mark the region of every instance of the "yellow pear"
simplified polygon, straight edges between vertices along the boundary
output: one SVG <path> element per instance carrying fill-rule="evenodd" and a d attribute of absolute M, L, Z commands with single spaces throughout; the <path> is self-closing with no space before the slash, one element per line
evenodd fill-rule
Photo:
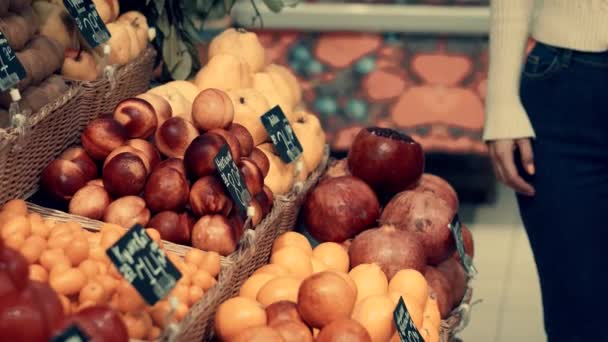
<path fill-rule="evenodd" d="M 305 165 L 305 169 L 309 172 L 314 171 L 319 165 L 324 155 L 326 140 L 326 135 L 317 116 L 306 112 L 297 112 L 296 114 L 297 118 L 291 125 L 303 149 L 302 157 L 301 157 Z"/>
<path fill-rule="evenodd" d="M 246 88 L 242 89 L 230 90 L 227 93 L 230 98 L 234 108 L 234 117 L 233 122 L 240 124 L 248 130 L 252 136 L 256 146 L 269 140 L 268 135 L 260 119 L 260 117 L 270 110 L 271 108 L 268 102 L 262 93 L 252 88 Z"/>
<path fill-rule="evenodd" d="M 270 166 L 269 171 L 264 180 L 264 184 L 269 187 L 275 196 L 285 194 L 291 191 L 295 181 L 294 176 L 295 167 L 294 163 L 287 164 L 282 161 L 279 155 L 275 153 L 274 146 L 270 142 L 257 146 L 268 158 Z"/>
<path fill-rule="evenodd" d="M 218 35 L 212 40 L 209 46 L 208 53 L 209 59 L 218 55 L 227 54 L 242 58 L 248 65 L 250 71 L 254 73 L 262 70 L 265 64 L 265 50 L 255 33 L 240 29 L 229 28 Z"/>
<path fill-rule="evenodd" d="M 212 57 L 208 62 L 196 75 L 194 82 L 200 91 L 210 88 L 215 88 L 223 90 L 230 90 L 250 87 L 252 83 L 252 76 L 248 64 L 243 61 L 240 57 L 226 54 L 219 54 Z"/>

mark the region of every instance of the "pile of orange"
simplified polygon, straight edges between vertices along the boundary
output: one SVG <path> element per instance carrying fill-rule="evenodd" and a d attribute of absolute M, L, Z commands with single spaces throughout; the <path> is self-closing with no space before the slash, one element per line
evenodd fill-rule
<path fill-rule="evenodd" d="M 279 237 L 274 243 L 270 263 L 257 270 L 242 285 L 238 296 L 230 299 L 220 305 L 215 317 L 216 335 L 222 340 L 228 340 L 273 341 L 272 336 L 282 336 L 283 340 L 290 340 L 297 331 L 302 341 L 312 341 L 333 321 L 340 319 L 355 321 L 367 331 L 370 341 L 387 342 L 400 341 L 393 318 L 393 313 L 400 298 L 402 297 L 416 327 L 426 342 L 439 341 L 439 332 L 441 321 L 439 307 L 423 275 L 414 269 L 403 269 L 389 280 L 377 264 L 362 264 L 350 270 L 347 249 L 342 245 L 330 242 L 322 243 L 313 249 L 305 236 L 294 232 L 288 232 Z M 278 306 L 294 308 L 289 315 L 292 326 L 288 327 L 278 324 L 275 311 Z M 320 303 L 324 291 L 332 293 Z M 302 326 L 310 331 L 310 340 L 303 331 Z M 313 289 L 311 295 L 310 284 L 314 284 L 319 289 Z"/>

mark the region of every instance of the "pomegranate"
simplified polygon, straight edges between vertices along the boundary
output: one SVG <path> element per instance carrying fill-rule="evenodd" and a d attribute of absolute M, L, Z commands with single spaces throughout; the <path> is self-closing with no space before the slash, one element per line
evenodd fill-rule
<path fill-rule="evenodd" d="M 431 266 L 427 266 L 424 273 L 424 276 L 428 284 L 432 290 L 431 293 L 436 298 L 439 308 L 441 314 L 441 318 L 447 318 L 451 312 L 453 300 L 452 295 L 450 288 L 450 282 L 444 274 L 437 269 Z"/>
<path fill-rule="evenodd" d="M 427 192 L 431 193 L 445 201 L 451 207 L 454 212 L 458 211 L 459 205 L 459 200 L 456 192 L 452 186 L 448 182 L 442 178 L 438 176 L 426 173 L 422 175 L 422 176 L 416 186 L 411 190 L 421 192 Z"/>
<path fill-rule="evenodd" d="M 380 205 L 374 192 L 364 181 L 352 176 L 342 176 L 330 179 L 320 184 L 308 195 L 303 208 L 304 219 L 308 229 L 313 238 L 320 242 L 341 242 L 353 237 L 360 232 L 375 225 L 380 213 Z"/>
<path fill-rule="evenodd" d="M 426 265 L 426 253 L 421 242 L 416 234 L 404 230 L 400 230 L 392 226 L 381 226 L 383 227 L 368 230 L 361 233 L 353 240 L 349 248 L 350 263 L 353 268 L 361 264 L 377 264 L 390 280 L 399 270 L 411 268 L 423 272 Z"/>
<path fill-rule="evenodd" d="M 336 320 L 324 327 L 320 332 L 316 340 L 318 342 L 371 342 L 372 340 L 367 330 L 357 321 L 350 319 L 339 319 L 341 320 Z"/>
<path fill-rule="evenodd" d="M 370 127 L 361 130 L 355 138 L 348 154 L 348 165 L 351 173 L 365 181 L 381 196 L 389 198 L 393 195 L 410 187 L 420 179 L 424 168 L 424 155 L 421 145 L 415 141 L 409 136 L 388 128 Z"/>
<path fill-rule="evenodd" d="M 443 274 L 448 281 L 450 285 L 450 296 L 452 300 L 451 305 L 454 306 L 458 305 L 462 300 L 465 294 L 467 286 L 467 276 L 465 270 L 460 262 L 453 258 L 449 258 L 438 266 L 437 265 L 437 270 Z"/>
<path fill-rule="evenodd" d="M 417 233 L 427 253 L 428 261 L 431 265 L 437 265 L 451 256 L 456 249 L 455 242 L 450 229 L 449 225 L 455 213 L 446 202 L 432 194 L 427 192 L 404 191 L 396 195 L 385 207 L 380 220 L 381 224 L 395 225 L 399 229 Z"/>

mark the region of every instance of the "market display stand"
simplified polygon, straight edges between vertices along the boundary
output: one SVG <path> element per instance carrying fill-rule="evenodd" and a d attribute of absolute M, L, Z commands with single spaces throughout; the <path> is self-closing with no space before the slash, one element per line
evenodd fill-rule
<path fill-rule="evenodd" d="M 133 248 L 134 244 L 150 243 L 147 247 L 171 261 L 162 267 L 180 272 L 180 276 L 191 276 L 201 270 L 188 261 L 196 255 L 216 255 L 219 261 L 217 279 L 210 279 L 206 292 L 193 300 L 188 296 L 189 304 L 178 321 L 162 319 L 162 329 L 150 322 L 149 329 L 155 329 L 158 335 L 154 337 L 178 341 L 191 341 L 210 340 L 215 337 L 214 317 L 219 306 L 237 294 L 245 281 L 255 272 L 269 262 L 274 243 L 279 236 L 294 229 L 304 203 L 326 174 L 330 151 L 325 145 L 325 133 L 315 117 L 299 107 L 299 100 L 285 107 L 286 113 L 282 113 L 281 106 L 285 100 L 275 94 L 271 97 L 271 92 L 288 89 L 294 92 L 283 96 L 295 98 L 300 86 L 295 78 L 287 70 L 275 65 L 263 65 L 264 50 L 254 34 L 235 30 L 226 30 L 222 39 L 229 43 L 219 44 L 224 50 L 214 52 L 215 56 L 210 56 L 210 62 L 199 73 L 194 81 L 177 81 L 148 90 L 156 53 L 150 46 L 130 63 L 119 67 L 95 81 L 70 81 L 70 89 L 60 98 L 37 111 L 30 117 L 26 131 L 13 128 L 0 130 L 0 186 L 3 190 L 0 201 L 4 205 L 0 215 L 1 230 L 8 246 L 26 256 L 30 266 L 39 270 L 44 267 L 50 286 L 58 292 L 59 285 L 51 279 L 69 270 L 84 276 L 80 266 L 83 261 L 82 255 L 72 257 L 66 264 L 58 263 L 63 269 L 55 272 L 49 255 L 60 249 L 67 251 L 72 245 L 72 238 L 78 238 L 86 250 L 87 257 L 96 258 L 97 266 L 110 274 L 123 290 L 136 291 L 128 299 L 137 300 L 153 290 L 148 286 L 142 286 L 141 278 L 147 276 L 129 274 L 124 267 L 135 262 L 109 260 L 123 247 Z M 193 247 L 161 240 L 162 235 L 157 229 L 145 227 L 150 220 L 149 202 L 144 201 L 142 193 L 144 185 L 127 195 L 115 195 L 123 189 L 115 189 L 114 203 L 128 196 L 142 203 L 148 218 L 131 226 L 107 219 L 111 199 L 109 195 L 103 214 L 104 222 L 63 212 L 72 210 L 65 205 L 89 182 L 99 181 L 98 172 L 102 161 L 109 162 L 110 151 L 104 151 L 105 155 L 92 157 L 96 147 L 83 143 L 80 136 L 94 122 L 103 121 L 126 132 L 126 127 L 115 118 L 123 101 L 140 103 L 156 117 L 156 107 L 144 100 L 132 98 L 137 96 L 156 94 L 175 111 L 158 129 L 166 128 L 166 122 L 177 122 L 183 127 L 193 127 L 188 131 L 193 138 L 188 141 L 187 148 L 198 145 L 203 151 L 213 144 L 199 143 L 206 138 L 219 136 L 221 150 L 212 156 L 215 168 L 209 175 L 193 177 L 193 171 L 197 166 L 189 165 L 187 160 L 199 162 L 201 158 L 193 159 L 182 150 L 181 158 L 173 158 L 184 167 L 180 177 L 186 178 L 186 171 L 193 184 L 208 176 L 221 178 L 224 186 L 219 192 L 230 192 L 231 204 L 245 206 L 246 218 L 241 217 L 242 223 L 232 217 L 226 226 L 237 237 L 232 252 L 219 252 L 215 250 L 203 251 Z M 275 158 L 273 167 L 284 167 L 290 171 L 279 175 L 292 182 L 283 191 L 274 193 L 272 204 L 255 225 L 251 223 L 256 215 L 251 202 L 243 203 L 240 195 L 248 191 L 249 184 L 241 184 L 236 195 L 229 191 L 231 186 L 224 176 L 217 158 L 224 152 L 239 177 L 243 177 L 243 171 L 238 169 L 228 150 L 238 145 L 231 146 L 228 138 L 222 138 L 220 134 L 229 134 L 227 129 L 238 122 L 231 119 L 212 128 L 202 128 L 198 119 L 207 120 L 206 112 L 196 109 L 193 104 L 204 92 L 207 96 L 210 92 L 230 102 L 235 118 L 255 109 L 257 115 L 273 114 L 277 107 L 284 119 L 270 117 L 269 122 L 286 122 L 282 130 L 291 134 L 299 129 L 305 130 L 293 142 L 301 143 L 299 154 L 290 160 L 281 160 L 280 153 L 289 154 L 290 149 L 282 150 L 275 136 L 268 127 L 256 131 L 259 122 L 245 119 L 242 125 L 253 125 L 244 129 L 251 138 L 259 140 L 253 147 L 266 144 L 271 151 L 265 159 Z M 79 189 L 69 189 L 70 193 L 62 193 L 48 184 L 57 184 L 61 187 L 65 178 L 61 172 L 45 173 L 68 147 L 75 144 L 83 144 L 78 148 L 83 155 L 79 162 L 92 164 L 97 172 Z M 259 90 L 250 89 L 251 84 L 238 84 L 236 92 L 217 90 L 225 85 L 224 72 L 238 72 L 237 83 L 250 76 L 242 71 L 248 68 L 230 68 L 214 67 L 213 61 L 244 63 L 254 63 L 261 55 L 262 61 L 258 67 L 262 68 L 272 82 L 261 85 Z M 472 294 L 471 289 L 467 288 L 464 297 L 440 325 L 441 342 L 447 342 L 468 320 L 468 307 Z M 61 298 L 70 311 L 82 310 L 85 303 L 75 294 L 83 292 L 79 289 L 62 289 Z M 177 308 L 185 308 L 173 302 L 177 295 L 173 290 L 178 286 L 175 280 L 162 290 L 165 294 L 155 293 L 159 300 L 166 300 L 172 311 L 167 315 L 175 319 Z M 157 163 L 161 160 L 159 151 L 168 158 L 174 152 L 155 137 L 153 141 L 149 132 L 145 135 L 128 138 L 140 138 L 158 154 Z M 121 307 L 123 318 L 127 319 L 134 307 L 152 311 L 155 302 L 148 301 L 149 307 L 144 306 L 143 298 L 141 304 L 128 306 L 130 310 L 113 299 L 121 297 L 112 291 L 112 310 Z M 45 240 L 41 243 L 46 257 L 34 253 L 24 242 L 26 238 L 33 241 Z M 130 153 L 145 170 L 145 160 L 151 164 L 151 156 L 137 154 L 136 148 L 133 153 L 125 151 L 117 156 Z M 46 192 L 36 194 L 41 173 L 45 174 Z M 94 185 L 103 191 L 110 192 L 107 182 L 111 177 L 102 174 L 101 186 Z M 234 58 L 230 53 L 240 56 L 244 52 L 255 54 L 244 62 Z M 143 174 L 144 182 L 148 181 L 153 168 L 148 167 Z M 261 163 L 251 162 L 255 170 L 262 174 Z M 307 177 L 301 177 L 305 163 L 313 165 L 305 170 Z M 250 35 L 246 41 L 239 41 L 241 34 Z M 135 234 L 141 234 L 148 241 L 138 240 Z M 216 98 L 208 103 L 218 109 Z M 140 334 L 145 337 L 152 334 L 145 329 Z M 262 184 L 258 184 L 259 189 L 267 185 L 262 175 Z M 79 164 L 75 166 L 84 175 L 83 166 Z M 127 143 L 127 134 L 123 132 L 122 142 Z M 196 217 L 200 222 L 207 215 L 203 214 Z M 422 175 L 423 169 L 421 165 L 417 178 Z M 24 198 L 30 198 L 30 202 L 25 206 Z M 253 107 L 234 109 L 240 105 Z M 287 115 L 294 115 L 290 124 Z M 45 196 L 51 192 L 55 199 Z M 60 232 L 67 234 L 59 239 Z M 232 142 L 238 140 L 234 133 Z M 178 109 L 188 108 L 177 114 Z M 216 133 L 208 133 L 212 129 L 216 129 Z M 115 150 L 125 146 L 121 143 Z M 182 97 L 174 102 L 175 96 Z M 316 135 L 311 139 L 307 134 Z M 125 167 L 127 174 L 131 168 Z M 422 155 L 422 148 L 417 153 Z"/>

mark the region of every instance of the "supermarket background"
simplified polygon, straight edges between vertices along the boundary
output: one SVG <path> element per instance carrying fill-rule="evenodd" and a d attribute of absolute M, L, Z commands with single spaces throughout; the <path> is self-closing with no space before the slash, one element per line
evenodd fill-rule
<path fill-rule="evenodd" d="M 483 105 L 488 65 L 488 41 L 487 34 L 489 19 L 488 0 L 383 0 L 331 1 L 322 0 L 306 2 L 276 15 L 259 6 L 264 25 L 262 30 L 250 20 L 255 14 L 249 2 L 238 3 L 233 10 L 232 24 L 255 30 L 266 49 L 270 61 L 290 67 L 302 82 L 306 106 L 317 114 L 326 130 L 333 154 L 339 155 L 347 149 L 359 129 L 371 125 L 390 127 L 406 132 L 422 143 L 427 153 L 427 170 L 450 180 L 464 200 L 462 216 L 473 232 L 476 242 L 476 265 L 480 273 L 474 282 L 475 298 L 484 300 L 472 308 L 470 325 L 458 336 L 465 342 L 543 341 L 542 312 L 537 274 L 529 244 L 520 220 L 514 195 L 511 191 L 495 182 L 481 137 L 484 117 Z M 207 42 L 226 25 L 225 21 L 203 33 Z M 382 10 L 366 4 L 384 4 Z M 406 5 L 430 5 L 423 8 Z M 384 20 L 385 13 L 393 13 Z M 205 45 L 198 47 L 204 53 Z M 335 22 L 324 21 L 333 17 Z M 393 30 L 382 30 L 388 26 Z"/>

